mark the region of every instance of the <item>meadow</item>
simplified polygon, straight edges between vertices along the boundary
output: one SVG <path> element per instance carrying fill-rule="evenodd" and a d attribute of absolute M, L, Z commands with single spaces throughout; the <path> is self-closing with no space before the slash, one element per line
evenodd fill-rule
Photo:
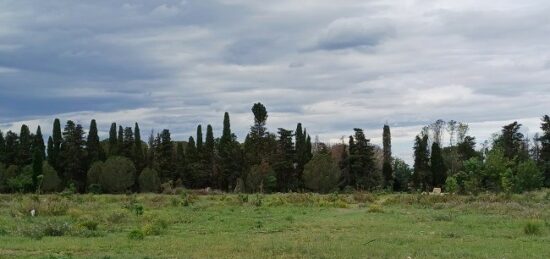
<path fill-rule="evenodd" d="M 550 254 L 550 189 L 518 195 L 480 194 L 475 196 L 371 193 L 331 194 L 290 193 L 261 195 L 253 194 L 207 194 L 187 190 L 174 195 L 150 194 L 125 195 L 65 194 L 37 195 L 23 194 L 0 195 L 0 258 L 7 258 L 547 258 Z M 31 216 L 33 208 L 36 215 Z"/>

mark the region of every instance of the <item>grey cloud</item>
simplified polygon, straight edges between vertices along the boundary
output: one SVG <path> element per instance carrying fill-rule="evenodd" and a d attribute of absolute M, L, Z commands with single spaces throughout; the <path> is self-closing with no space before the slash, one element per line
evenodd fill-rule
<path fill-rule="evenodd" d="M 371 19 L 360 17 L 355 18 L 348 18 L 338 19 L 329 24 L 325 31 L 320 36 L 318 43 L 318 47 L 322 49 L 331 50 L 359 47 L 370 47 L 378 45 L 383 40 L 392 35 L 393 35 L 394 31 L 393 27 L 385 21 Z"/>

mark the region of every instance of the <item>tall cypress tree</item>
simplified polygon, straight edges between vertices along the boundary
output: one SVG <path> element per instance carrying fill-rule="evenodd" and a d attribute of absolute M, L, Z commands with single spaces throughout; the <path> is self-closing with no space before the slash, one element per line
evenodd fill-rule
<path fill-rule="evenodd" d="M 446 178 L 446 166 L 445 166 L 441 150 L 439 143 L 435 142 L 432 145 L 432 147 L 431 152 L 432 150 L 430 161 L 431 159 L 432 187 L 441 187 L 444 185 Z"/>
<path fill-rule="evenodd" d="M 414 158 L 413 185 L 418 189 L 424 190 L 428 190 L 429 186 L 431 182 L 431 175 L 429 167 L 429 158 L 428 141 L 428 137 L 426 133 L 421 135 L 417 135 L 415 139 L 414 152 Z"/>
<path fill-rule="evenodd" d="M 32 176 L 33 188 L 34 190 L 38 190 L 39 186 L 39 176 L 43 174 L 43 164 L 44 158 L 43 153 L 40 148 L 41 147 L 35 147 L 33 151 L 32 168 Z"/>
<path fill-rule="evenodd" d="M 88 165 L 90 165 L 97 161 L 100 161 L 105 159 L 105 154 L 102 147 L 100 143 L 96 121 L 95 119 L 92 119 L 90 124 L 90 128 L 88 134 L 86 144 L 86 148 L 88 159 L 87 158 Z"/>
<path fill-rule="evenodd" d="M 202 158 L 203 152 L 203 141 L 202 126 L 200 125 L 197 126 L 196 139 L 196 143 L 197 151 Z"/>
<path fill-rule="evenodd" d="M 160 143 L 158 143 L 157 154 L 157 161 L 159 172 L 162 182 L 166 182 L 170 180 L 176 180 L 175 169 L 174 157 L 173 152 L 174 148 L 171 139 L 170 131 L 168 129 L 164 129 L 158 136 Z"/>
<path fill-rule="evenodd" d="M 393 175 L 392 162 L 391 139 L 391 134 L 389 125 L 384 125 L 383 130 L 383 166 L 382 171 L 384 178 L 384 188 L 388 188 L 393 186 Z"/>
<path fill-rule="evenodd" d="M 53 139 L 51 135 L 49 138 L 48 136 L 47 149 L 47 154 L 48 162 L 50 165 L 51 167 L 51 163 L 52 163 L 50 159 L 51 155 L 54 151 L 53 152 L 54 148 Z"/>
<path fill-rule="evenodd" d="M 211 125 L 207 125 L 206 137 L 204 145 L 204 167 L 207 174 L 208 181 L 207 185 L 212 186 L 217 182 L 214 175 L 214 153 L 215 145 L 213 133 L 213 129 Z M 220 185 L 215 187 L 220 188 Z"/>
<path fill-rule="evenodd" d="M 21 130 L 19 136 L 19 142 L 18 157 L 17 161 L 18 165 L 23 166 L 31 164 L 32 160 L 32 146 L 33 140 L 28 127 L 28 126 L 24 124 L 21 126 Z"/>
<path fill-rule="evenodd" d="M 34 137 L 33 150 L 37 149 L 40 154 L 42 157 L 42 162 L 46 157 L 46 153 L 44 141 L 40 126 L 38 126 Z"/>
<path fill-rule="evenodd" d="M 19 142 L 19 136 L 15 133 L 11 131 L 6 132 L 5 143 L 6 148 L 5 155 L 5 161 L 6 165 L 16 165 L 17 163 L 18 158 Z"/>
<path fill-rule="evenodd" d="M 145 165 L 143 160 L 144 156 L 140 130 L 138 123 L 136 121 L 134 128 L 134 142 L 135 140 L 133 156 L 134 163 L 138 172 L 140 172 L 144 169 Z"/>
<path fill-rule="evenodd" d="M 130 159 L 133 159 L 135 140 L 133 131 L 131 127 L 127 127 L 124 129 L 123 138 L 121 152 L 122 155 Z"/>
<path fill-rule="evenodd" d="M 118 126 L 117 141 L 117 155 L 121 156 L 125 155 L 124 144 L 124 129 L 121 124 Z"/>
<path fill-rule="evenodd" d="M 48 160 L 51 166 L 55 168 L 58 172 L 61 172 L 61 167 L 59 161 L 60 152 L 61 148 L 61 144 L 63 140 L 62 136 L 60 120 L 57 117 L 54 121 L 53 126 L 52 137 L 53 145 L 52 152 L 48 154 Z"/>
<path fill-rule="evenodd" d="M 109 133 L 109 156 L 114 156 L 118 155 L 118 148 L 117 129 L 117 125 L 114 121 L 111 125 Z"/>
<path fill-rule="evenodd" d="M 219 148 L 218 146 L 220 161 L 220 168 L 221 172 L 220 179 L 218 180 L 220 187 L 224 190 L 230 191 L 236 186 L 237 179 L 241 177 L 242 165 L 242 159 L 240 145 L 236 140 L 236 136 L 232 134 L 231 130 L 229 114 L 225 111 L 223 122 L 223 132 L 219 142 Z"/>
<path fill-rule="evenodd" d="M 6 162 L 6 146 L 3 132 L 1 130 L 0 133 L 0 163 L 5 164 Z"/>
<path fill-rule="evenodd" d="M 541 145 L 540 158 L 541 164 L 541 168 L 544 174 L 544 186 L 550 187 L 550 116 L 547 115 L 543 116 L 541 124 L 542 134 L 539 139 Z"/>

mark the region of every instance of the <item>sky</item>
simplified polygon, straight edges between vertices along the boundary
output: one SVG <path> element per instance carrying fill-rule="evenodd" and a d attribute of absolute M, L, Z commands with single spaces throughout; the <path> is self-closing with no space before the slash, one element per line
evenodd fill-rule
<path fill-rule="evenodd" d="M 318 136 L 321 141 L 334 143 L 353 133 L 353 128 L 363 128 L 374 144 L 380 144 L 383 124 L 392 126 L 393 154 L 411 163 L 414 136 L 426 125 L 438 119 L 462 121 L 470 125 L 470 132 L 481 143 L 506 124 L 516 120 L 524 125 L 523 132 L 530 137 L 539 130 L 540 117 L 550 111 L 550 2 L 546 0 L 503 1 L 451 0 L 386 1 L 344 0 L 287 0 L 269 1 L 247 0 L 145 1 L 1 0 L 0 5 L 0 129 L 18 131 L 23 122 L 33 128 L 40 124 L 48 136 L 54 118 L 77 121 L 87 128 L 92 118 L 97 118 L 101 136 L 106 137 L 111 122 L 115 121 L 127 127 L 138 121 L 143 132 L 169 128 L 175 140 L 184 140 L 193 134 L 198 124 L 212 124 L 215 135 L 220 136 L 224 111 L 230 112 L 233 130 L 242 141 L 253 121 L 250 109 L 253 103 L 262 102 L 267 108 L 269 116 L 267 126 L 273 133 L 280 127 L 294 129 L 297 122 L 302 122 L 312 136 Z"/>

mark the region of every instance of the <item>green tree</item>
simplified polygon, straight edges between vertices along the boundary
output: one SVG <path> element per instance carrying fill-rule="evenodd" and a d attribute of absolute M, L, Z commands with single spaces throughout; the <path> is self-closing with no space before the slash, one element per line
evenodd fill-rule
<path fill-rule="evenodd" d="M 501 148 L 497 147 L 491 150 L 488 154 L 485 160 L 484 170 L 480 171 L 481 175 L 481 185 L 484 189 L 497 192 L 502 189 L 502 177 L 510 167 L 510 163 L 506 156 L 505 152 Z"/>
<path fill-rule="evenodd" d="M 515 122 L 511 123 L 511 124 L 503 126 L 503 128 L 500 136 L 495 139 L 493 146 L 501 148 L 504 153 L 504 156 L 509 160 L 516 160 L 517 162 L 524 161 L 528 158 L 528 151 L 526 147 L 526 143 L 524 139 L 524 135 L 520 132 L 519 132 L 522 125 Z"/>
<path fill-rule="evenodd" d="M 546 115 L 543 116 L 541 124 L 542 134 L 539 138 L 540 144 L 541 145 L 540 152 L 541 170 L 543 171 L 544 181 L 544 186 L 550 187 L 550 116 Z"/>
<path fill-rule="evenodd" d="M 109 193 L 124 193 L 130 190 L 135 183 L 136 171 L 132 161 L 125 157 L 112 157 L 107 159 L 102 168 L 102 172 L 99 178 L 99 182 L 103 190 Z"/>
<path fill-rule="evenodd" d="M 392 160 L 391 141 L 391 134 L 389 125 L 384 125 L 383 130 L 383 163 L 382 172 L 384 179 L 384 188 L 389 188 L 393 186 L 394 177 L 393 176 Z"/>
<path fill-rule="evenodd" d="M 236 139 L 236 136 L 231 132 L 230 119 L 229 115 L 226 111 L 224 115 L 223 126 L 223 130 L 222 135 L 220 139 L 218 148 L 220 163 L 220 170 L 221 172 L 219 182 L 222 189 L 229 191 L 233 189 L 236 185 L 238 179 L 242 177 L 241 173 L 242 171 L 242 154 L 240 146 Z"/>
<path fill-rule="evenodd" d="M 439 143 L 435 142 L 432 145 L 430 161 L 431 159 L 431 167 L 432 179 L 431 186 L 436 187 L 443 187 L 444 184 L 447 177 L 446 169 L 441 151 L 441 147 L 440 149 Z"/>
<path fill-rule="evenodd" d="M 431 180 L 431 171 L 429 167 L 429 161 L 428 138 L 427 134 L 416 135 L 414 149 L 414 169 L 412 178 L 414 187 L 421 190 L 428 190 L 430 186 Z"/>
<path fill-rule="evenodd" d="M 11 131 L 6 132 L 5 143 L 6 148 L 5 155 L 5 164 L 8 165 L 13 165 L 17 164 L 18 153 L 19 147 L 19 136 L 15 133 Z"/>
<path fill-rule="evenodd" d="M 105 153 L 100 143 L 100 140 L 98 135 L 98 131 L 97 127 L 96 120 L 92 119 L 90 124 L 90 128 L 88 134 L 86 143 L 87 161 L 88 164 L 91 164 L 97 161 L 103 161 L 105 158 Z"/>
<path fill-rule="evenodd" d="M 394 187 L 393 187 L 395 191 L 407 191 L 409 186 L 409 182 L 412 175 L 412 170 L 409 166 L 404 160 L 397 158 L 393 160 L 393 171 L 395 175 L 393 185 L 394 183 Z"/>
<path fill-rule="evenodd" d="M 120 125 L 118 126 L 117 139 L 117 155 L 120 156 L 124 156 L 124 128 Z"/>
<path fill-rule="evenodd" d="M 121 155 L 130 159 L 133 159 L 135 142 L 134 135 L 133 131 L 131 127 L 125 127 L 123 133 L 123 140 L 121 145 L 119 143 L 119 146 L 121 146 L 121 151 L 120 153 Z"/>
<path fill-rule="evenodd" d="M 303 175 L 306 188 L 317 192 L 326 193 L 337 189 L 339 180 L 341 175 L 341 172 L 338 166 L 333 160 L 329 154 L 325 152 L 317 152 L 313 157 L 305 166 Z"/>
<path fill-rule="evenodd" d="M 32 160 L 32 148 L 33 138 L 30 133 L 29 129 L 27 125 L 23 124 L 20 131 L 19 137 L 18 156 L 17 161 L 18 165 L 23 166 L 31 164 Z"/>
<path fill-rule="evenodd" d="M 113 122 L 111 125 L 109 133 L 109 138 L 108 142 L 109 144 L 109 156 L 114 156 L 118 155 L 118 148 L 117 129 L 117 124 Z"/>
<path fill-rule="evenodd" d="M 145 168 L 141 173 L 139 177 L 140 192 L 145 193 L 157 193 L 160 189 L 161 184 L 160 179 L 156 170 L 149 168 Z"/>
<path fill-rule="evenodd" d="M 87 182 L 88 188 L 92 185 L 99 185 L 100 183 L 100 178 L 103 171 L 104 162 L 100 161 L 95 161 L 90 167 L 87 172 Z"/>
<path fill-rule="evenodd" d="M 273 167 L 276 173 L 277 183 L 277 189 L 280 191 L 296 190 L 299 186 L 299 179 L 296 178 L 294 174 L 294 156 L 295 158 L 294 144 L 292 140 L 293 134 L 292 130 L 287 130 L 280 127 L 278 131 L 279 138 L 277 142 L 277 149 L 276 158 Z"/>
<path fill-rule="evenodd" d="M 48 152 L 48 160 L 49 164 L 53 167 L 59 172 L 61 172 L 61 167 L 59 159 L 60 154 L 61 150 L 61 146 L 63 139 L 62 135 L 61 128 L 60 120 L 56 118 L 53 123 L 52 140 L 53 145 L 52 146 L 51 152 Z"/>
<path fill-rule="evenodd" d="M 186 159 L 184 150 L 184 146 L 182 142 L 178 142 L 176 148 L 176 156 L 175 160 L 176 166 L 176 173 L 178 178 L 183 180 L 184 181 L 188 178 L 186 174 Z"/>
<path fill-rule="evenodd" d="M 203 140 L 202 125 L 198 125 L 196 131 L 196 144 L 197 152 L 198 152 L 200 157 L 204 156 L 203 155 Z"/>
<path fill-rule="evenodd" d="M 0 163 L 6 163 L 6 145 L 3 132 L 0 129 Z"/>
<path fill-rule="evenodd" d="M 43 154 L 38 146 L 34 150 L 33 154 L 32 167 L 32 180 L 33 188 L 34 190 L 38 190 L 40 184 L 39 181 L 39 176 L 43 175 L 43 165 L 44 159 Z"/>
<path fill-rule="evenodd" d="M 273 169 L 267 161 L 262 161 L 259 165 L 255 165 L 251 167 L 246 179 L 246 184 L 249 191 L 254 192 L 259 192 L 261 193 L 274 191 L 276 187 L 276 180 L 275 173 Z"/>
<path fill-rule="evenodd" d="M 62 183 L 60 178 L 57 172 L 48 162 L 44 161 L 43 165 L 42 170 L 43 179 L 42 180 L 41 191 L 50 193 L 60 191 L 62 188 Z"/>
<path fill-rule="evenodd" d="M 83 192 L 85 190 L 86 172 L 86 167 L 83 161 L 86 159 L 86 154 L 84 149 L 85 145 L 83 128 L 80 124 L 76 124 L 72 121 L 68 120 L 63 133 L 63 141 L 61 145 L 59 164 L 61 165 L 63 178 L 65 185 L 74 184 L 77 188 L 79 192 Z"/>
<path fill-rule="evenodd" d="M 160 177 L 162 182 L 166 182 L 170 180 L 176 180 L 174 157 L 174 148 L 173 144 L 171 140 L 171 135 L 169 129 L 165 129 L 156 137 L 158 138 L 157 145 L 157 149 L 155 153 L 156 163 Z"/>
<path fill-rule="evenodd" d="M 38 150 L 39 151 L 43 161 L 44 160 L 46 159 L 46 148 L 44 142 L 43 136 L 41 131 L 41 127 L 39 126 L 38 125 L 36 132 L 36 133 L 34 136 L 34 141 L 32 147 L 34 153 L 34 150 Z"/>
<path fill-rule="evenodd" d="M 354 142 L 350 144 L 351 150 L 350 148 L 351 168 L 352 176 L 358 189 L 365 189 L 372 190 L 380 186 L 381 182 L 381 176 L 375 171 L 374 154 L 374 147 L 370 144 L 370 140 L 366 139 L 363 130 L 359 128 L 355 128 Z"/>
<path fill-rule="evenodd" d="M 144 159 L 144 152 L 141 137 L 140 129 L 138 124 L 136 121 L 134 128 L 134 141 L 135 141 L 133 149 L 133 160 L 137 170 L 142 171 L 145 166 Z"/>
<path fill-rule="evenodd" d="M 206 137 L 204 145 L 203 156 L 203 163 L 204 163 L 203 167 L 205 168 L 207 180 L 207 186 L 212 186 L 216 182 L 214 178 L 215 160 L 215 142 L 213 134 L 213 130 L 211 125 L 207 125 Z M 219 188 L 221 186 L 215 186 Z"/>
<path fill-rule="evenodd" d="M 537 189 L 543 186 L 543 182 L 544 178 L 543 175 L 533 160 L 530 159 L 522 162 L 518 165 L 517 170 L 516 180 L 514 184 L 515 186 L 514 190 L 517 192 L 529 191 Z"/>

